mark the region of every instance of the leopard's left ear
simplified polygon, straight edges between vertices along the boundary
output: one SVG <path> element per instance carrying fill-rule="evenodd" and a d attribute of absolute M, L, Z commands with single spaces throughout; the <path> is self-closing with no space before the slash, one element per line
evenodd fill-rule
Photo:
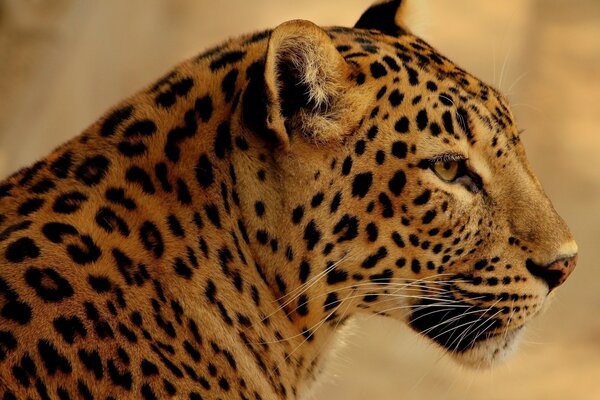
<path fill-rule="evenodd" d="M 354 106 L 352 98 L 356 96 L 350 87 L 351 69 L 339 52 L 327 32 L 309 21 L 295 20 L 280 24 L 272 33 L 269 41 L 264 68 L 263 80 L 267 103 L 266 120 L 268 135 L 284 148 L 288 148 L 293 141 L 301 138 L 314 142 L 326 142 L 340 137 L 348 128 L 348 115 Z"/>
<path fill-rule="evenodd" d="M 360 18 L 354 27 L 364 29 L 374 29 L 391 36 L 399 36 L 409 32 L 404 22 L 408 0 L 381 0 L 376 2 L 362 14 Z"/>

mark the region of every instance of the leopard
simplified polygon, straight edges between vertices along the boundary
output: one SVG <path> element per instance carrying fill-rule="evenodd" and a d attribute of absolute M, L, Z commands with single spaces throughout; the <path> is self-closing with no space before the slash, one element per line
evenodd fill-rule
<path fill-rule="evenodd" d="M 405 22 L 407 0 L 372 3 L 352 27 L 320 27 L 309 21 L 291 20 L 271 29 L 234 38 L 187 60 L 137 94 L 122 101 L 84 131 L 37 162 L 0 182 L 0 397 L 4 399 L 305 399 L 325 370 L 341 330 L 361 314 L 398 320 L 464 366 L 489 367 L 505 359 L 515 348 L 526 325 L 539 313 L 576 266 L 578 248 L 564 220 L 558 215 L 528 163 L 511 107 L 502 93 L 456 65 L 411 31 Z"/>

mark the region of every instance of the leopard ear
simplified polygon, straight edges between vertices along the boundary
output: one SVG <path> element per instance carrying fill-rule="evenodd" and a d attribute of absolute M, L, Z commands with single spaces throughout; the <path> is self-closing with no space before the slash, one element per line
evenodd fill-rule
<path fill-rule="evenodd" d="M 404 22 L 408 0 L 381 0 L 376 2 L 362 14 L 360 18 L 354 27 L 364 29 L 371 29 L 378 30 L 388 35 L 395 36 L 399 36 L 408 32 Z"/>
<path fill-rule="evenodd" d="M 289 146 L 290 140 L 294 140 L 294 135 L 301 135 L 305 138 L 318 142 L 325 142 L 342 135 L 344 128 L 344 108 L 348 108 L 348 94 L 350 69 L 326 32 L 311 22 L 300 20 L 294 20 L 279 25 L 272 33 L 269 41 L 264 71 L 264 82 L 268 97 L 267 116 L 267 127 L 285 147 Z"/>

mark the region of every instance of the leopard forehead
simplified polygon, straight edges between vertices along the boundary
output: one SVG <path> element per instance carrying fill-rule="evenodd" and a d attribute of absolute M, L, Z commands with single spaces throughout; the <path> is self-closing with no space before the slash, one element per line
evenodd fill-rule
<path fill-rule="evenodd" d="M 7 398 L 128 398 L 296 398 L 321 370 L 323 348 L 350 316 L 367 313 L 397 318 L 470 364 L 489 365 L 508 351 L 520 331 L 544 304 L 548 291 L 563 282 L 573 268 L 576 247 L 564 222 L 558 217 L 527 164 L 510 109 L 500 94 L 448 60 L 394 19 L 403 1 L 378 2 L 357 22 L 357 28 L 320 28 L 306 21 L 291 21 L 271 30 L 236 38 L 187 61 L 135 96 L 119 104 L 79 136 L 30 167 L 16 173 L 0 184 L 0 394 Z M 445 181 L 435 166 L 441 164 L 458 175 Z"/>

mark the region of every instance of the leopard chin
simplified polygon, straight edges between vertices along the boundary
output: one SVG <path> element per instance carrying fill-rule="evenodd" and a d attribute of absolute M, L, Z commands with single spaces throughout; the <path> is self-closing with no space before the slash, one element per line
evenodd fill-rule
<path fill-rule="evenodd" d="M 453 359 L 463 366 L 475 369 L 488 369 L 496 366 L 506 361 L 515 352 L 517 348 L 523 333 L 523 326 L 503 333 L 492 335 L 476 342 L 469 348 L 461 352 L 447 350 Z"/>
<path fill-rule="evenodd" d="M 412 329 L 432 341 L 462 365 L 474 368 L 490 368 L 504 361 L 517 347 L 524 325 L 511 326 L 511 319 L 505 320 L 500 310 L 495 312 L 491 306 L 487 308 L 469 303 L 452 297 L 449 301 L 451 305 L 440 305 L 440 299 L 428 299 L 421 302 L 411 314 L 407 322 Z"/>

